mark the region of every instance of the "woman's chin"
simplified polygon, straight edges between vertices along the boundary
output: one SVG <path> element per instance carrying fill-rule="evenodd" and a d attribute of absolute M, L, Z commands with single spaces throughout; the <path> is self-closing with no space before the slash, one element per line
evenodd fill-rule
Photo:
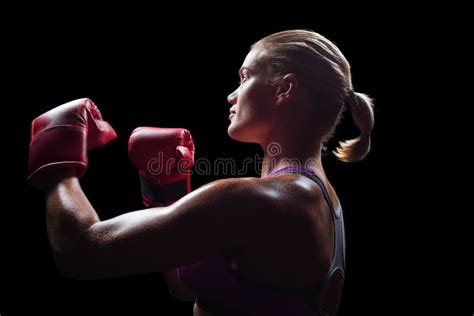
<path fill-rule="evenodd" d="M 237 141 L 246 143 L 250 143 L 255 142 L 255 141 L 251 135 L 247 135 L 249 134 L 247 131 L 247 133 L 234 127 L 232 125 L 228 127 L 228 133 L 229 137 Z"/>
<path fill-rule="evenodd" d="M 230 124 L 227 131 L 229 136 L 229 137 L 237 141 L 245 141 L 242 139 L 242 135 L 240 135 L 238 128 L 236 128 L 231 122 L 231 126 Z"/>
<path fill-rule="evenodd" d="M 234 127 L 231 125 L 233 124 L 229 125 L 228 130 L 227 128 L 227 132 L 229 136 L 229 137 L 235 140 L 239 140 L 236 138 L 237 134 Z"/>

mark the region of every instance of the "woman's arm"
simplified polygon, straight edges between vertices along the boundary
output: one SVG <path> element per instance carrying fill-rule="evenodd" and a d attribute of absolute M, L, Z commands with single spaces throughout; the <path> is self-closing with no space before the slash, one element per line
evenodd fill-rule
<path fill-rule="evenodd" d="M 58 268 L 66 276 L 84 279 L 108 277 L 155 271 L 163 271 L 195 262 L 209 255 L 213 255 L 235 247 L 243 247 L 247 244 L 264 238 L 283 229 L 289 220 L 283 220 L 284 212 L 279 201 L 278 195 L 258 178 L 219 180 L 204 186 L 190 193 L 172 205 L 130 212 L 105 221 L 100 221 L 99 217 L 83 192 L 77 178 L 69 177 L 53 187 L 47 194 L 47 215 L 48 233 Z"/>

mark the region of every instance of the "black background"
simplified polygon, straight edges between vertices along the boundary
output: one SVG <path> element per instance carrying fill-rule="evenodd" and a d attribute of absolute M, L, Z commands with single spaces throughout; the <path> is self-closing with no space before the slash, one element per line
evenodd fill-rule
<path fill-rule="evenodd" d="M 411 101 L 398 92 L 412 90 L 416 75 L 401 43 L 410 45 L 418 41 L 423 28 L 410 26 L 414 17 L 406 13 L 395 12 L 395 17 L 388 18 L 387 9 L 377 14 L 348 12 L 344 15 L 316 10 L 305 13 L 303 7 L 298 14 L 257 13 L 247 7 L 228 13 L 186 16 L 180 13 L 156 10 L 142 15 L 131 12 L 116 13 L 112 10 L 95 14 L 88 12 L 81 15 L 75 10 L 44 16 L 39 20 L 26 17 L 13 23 L 12 31 L 7 33 L 7 56 L 4 60 L 8 79 L 6 108 L 13 113 L 8 116 L 8 147 L 15 155 L 6 155 L 14 175 L 8 182 L 12 190 L 6 190 L 8 204 L 2 223 L 2 294 L 0 302 L 0 315 L 16 315 L 32 309 L 37 313 L 56 314 L 76 314 L 121 313 L 135 315 L 192 315 L 192 304 L 175 302 L 169 295 L 163 279 L 159 273 L 97 281 L 74 281 L 58 277 L 46 236 L 43 195 L 25 184 L 30 123 L 32 119 L 51 108 L 76 98 L 89 97 L 98 105 L 105 119 L 113 125 L 119 137 L 103 149 L 90 151 L 88 171 L 82 182 L 84 190 L 103 219 L 141 208 L 140 190 L 136 171 L 127 157 L 127 142 L 130 132 L 138 126 L 184 127 L 191 131 L 196 145 L 196 158 L 231 157 L 239 161 L 262 153 L 257 145 L 234 142 L 227 135 L 229 105 L 225 97 L 238 86 L 237 71 L 253 42 L 270 33 L 291 28 L 308 28 L 319 32 L 335 42 L 351 63 L 355 90 L 369 94 L 376 100 L 372 153 L 363 162 L 348 164 L 339 163 L 330 154 L 324 159 L 324 166 L 344 206 L 347 235 L 347 275 L 340 315 L 377 315 L 388 311 L 423 310 L 430 304 L 420 302 L 421 283 L 432 275 L 412 266 L 425 252 L 423 237 L 415 239 L 413 225 L 406 217 L 416 206 L 416 202 L 407 208 L 403 197 L 410 189 L 401 185 L 407 161 L 412 165 L 418 163 L 410 143 L 405 142 L 402 151 L 399 145 L 405 138 L 411 117 L 402 114 Z M 333 150 L 337 141 L 358 135 L 347 115 L 328 148 Z M 199 175 L 192 178 L 193 188 L 226 176 L 218 175 Z M 257 176 L 251 169 L 245 176 Z"/>

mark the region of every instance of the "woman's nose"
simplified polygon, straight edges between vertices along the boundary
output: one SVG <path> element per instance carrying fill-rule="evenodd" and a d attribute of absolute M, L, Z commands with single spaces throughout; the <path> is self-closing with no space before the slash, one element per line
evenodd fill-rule
<path fill-rule="evenodd" d="M 227 100 L 229 103 L 233 105 L 236 104 L 237 100 L 237 90 L 235 90 L 235 91 L 228 95 Z"/>

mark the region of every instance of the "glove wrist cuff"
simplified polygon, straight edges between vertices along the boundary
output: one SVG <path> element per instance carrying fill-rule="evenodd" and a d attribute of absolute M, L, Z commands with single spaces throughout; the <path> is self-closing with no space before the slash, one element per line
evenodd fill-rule
<path fill-rule="evenodd" d="M 143 199 L 144 203 L 147 207 L 154 206 L 159 206 L 168 205 L 172 203 L 188 193 L 190 190 L 190 184 L 189 179 L 185 179 L 171 183 L 161 186 L 156 186 L 156 184 L 145 177 L 140 176 L 140 180 Z"/>

